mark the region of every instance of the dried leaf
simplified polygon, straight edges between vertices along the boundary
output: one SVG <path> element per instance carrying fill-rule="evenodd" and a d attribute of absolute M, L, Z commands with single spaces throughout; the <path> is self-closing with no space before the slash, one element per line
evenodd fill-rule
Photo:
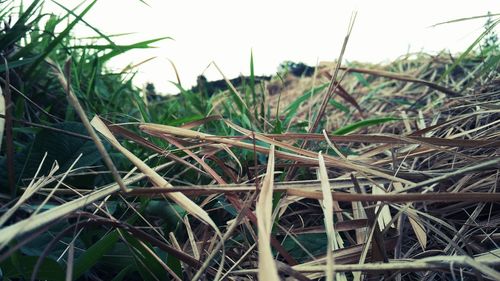
<path fill-rule="evenodd" d="M 375 212 L 375 213 L 380 212 L 377 218 L 379 227 L 381 231 L 385 229 L 387 225 L 391 222 L 392 218 L 390 211 L 389 206 L 384 204 L 379 212 L 379 207 L 376 207 Z M 372 189 L 372 194 L 377 195 L 385 195 L 386 193 L 384 190 L 379 187 L 373 184 Z M 379 202 L 376 202 L 377 205 L 381 204 L 380 200 Z"/>
<path fill-rule="evenodd" d="M 258 250 L 259 254 L 258 267 L 259 268 L 258 275 L 259 280 L 280 280 L 270 246 L 270 238 L 272 227 L 272 203 L 273 195 L 274 173 L 274 145 L 272 145 L 270 150 L 266 175 L 263 182 L 260 194 L 259 199 L 256 205 L 256 214 L 258 222 Z"/>
<path fill-rule="evenodd" d="M 338 248 L 338 244 L 336 238 L 333 221 L 333 203 L 332 194 L 330 189 L 330 185 L 327 173 L 326 166 L 321 151 L 318 155 L 319 165 L 318 173 L 318 177 L 321 182 L 321 187 L 323 196 L 323 200 L 320 201 L 323 209 L 326 232 L 328 240 L 327 247 L 327 261 L 325 269 L 326 281 L 333 281 L 335 274 L 333 252 L 335 250 Z"/>
<path fill-rule="evenodd" d="M 423 250 L 425 251 L 427 243 L 427 233 L 423 223 L 416 212 L 414 210 L 412 206 L 413 204 L 409 203 L 411 204 L 406 205 L 409 207 L 406 210 L 410 223 L 420 245 Z M 393 184 L 396 190 L 402 190 L 403 186 L 399 183 L 395 183 Z"/>

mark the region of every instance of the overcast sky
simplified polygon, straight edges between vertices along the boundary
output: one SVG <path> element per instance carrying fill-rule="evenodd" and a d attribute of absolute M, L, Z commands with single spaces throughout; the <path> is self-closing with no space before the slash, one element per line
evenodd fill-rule
<path fill-rule="evenodd" d="M 161 92 L 176 93 L 169 81 L 176 81 L 174 72 L 168 60 L 172 61 L 178 69 L 183 86 L 189 87 L 195 83 L 197 76 L 203 72 L 210 79 L 222 79 L 213 67 L 205 71 L 208 64 L 214 60 L 228 78 L 249 73 L 250 50 L 254 55 L 256 74 L 273 74 L 281 62 L 286 60 L 299 61 L 314 65 L 318 61 L 333 60 L 338 56 L 352 12 L 357 11 L 357 17 L 345 56 L 347 61 L 385 62 L 410 52 L 424 51 L 434 54 L 440 50 L 447 49 L 454 53 L 465 50 L 484 29 L 485 18 L 433 27 L 429 27 L 437 23 L 454 19 L 500 12 L 499 0 L 456 1 L 451 0 L 391 1 L 387 0 L 375 1 L 331 1 L 255 0 L 251 1 L 223 0 L 185 0 L 179 1 L 145 0 L 149 6 L 143 4 L 137 0 L 99 0 L 90 13 L 84 19 L 107 34 L 135 32 L 135 34 L 115 39 L 120 44 L 166 36 L 174 38 L 154 44 L 159 48 L 148 50 L 141 50 L 125 54 L 111 62 L 111 67 L 118 69 L 128 64 L 134 64 L 154 56 L 154 60 L 139 67 L 135 82 L 139 86 L 148 81 L 153 82 Z M 61 0 L 58 2 L 71 8 L 81 1 Z M 88 29 L 82 27 L 76 30 L 77 36 L 92 34 Z M 45 9 L 58 13 L 63 12 L 54 5 L 47 4 Z"/>

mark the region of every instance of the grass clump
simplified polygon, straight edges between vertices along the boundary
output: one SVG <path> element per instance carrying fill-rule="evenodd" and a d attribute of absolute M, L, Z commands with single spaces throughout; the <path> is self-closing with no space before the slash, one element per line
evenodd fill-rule
<path fill-rule="evenodd" d="M 28 7 L 17 7 L 8 1 L 0 4 L 1 21 L 17 12 L 16 22 L 4 26 L 0 36 L 3 64 L 0 79 L 7 107 L 1 117 L 5 120 L 0 159 L 1 206 L 0 211 L 0 273 L 5 280 L 212 280 L 216 279 L 245 280 L 265 279 L 332 280 L 388 279 L 409 280 L 499 279 L 498 219 L 499 117 L 498 41 L 492 32 L 500 20 L 492 16 L 482 35 L 462 54 L 410 54 L 386 65 L 326 62 L 312 69 L 286 61 L 276 77 L 255 77 L 253 54 L 250 58 L 250 76 L 231 80 L 214 64 L 224 78 L 216 83 L 201 80 L 198 86 L 187 90 L 178 82 L 179 95 L 152 98 L 153 86 L 145 94 L 132 85 L 130 73 L 112 73 L 104 67 L 107 60 L 134 48 L 146 48 L 163 37 L 122 47 L 94 28 L 100 41 L 91 43 L 71 37 L 71 30 L 95 4 L 95 0 L 59 16 L 43 14 L 41 1 L 34 1 Z M 105 165 L 104 154 L 113 161 Z M 118 172 L 117 178 L 110 175 L 112 169 Z M 95 148 L 102 141 L 105 150 Z M 99 131 L 99 140 L 92 134 Z"/>

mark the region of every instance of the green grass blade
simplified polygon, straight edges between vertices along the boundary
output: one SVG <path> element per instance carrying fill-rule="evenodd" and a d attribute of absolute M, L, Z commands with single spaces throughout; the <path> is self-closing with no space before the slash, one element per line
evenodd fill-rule
<path fill-rule="evenodd" d="M 329 86 L 329 82 L 327 82 L 308 91 L 307 91 L 293 102 L 284 110 L 285 116 L 284 124 L 288 124 L 296 113 L 301 104 L 322 91 L 328 87 Z"/>
<path fill-rule="evenodd" d="M 14 43 L 20 40 L 25 34 L 29 29 L 30 24 L 27 23 L 29 19 L 36 11 L 36 10 L 40 8 L 41 0 L 36 0 L 24 11 L 20 11 L 20 16 L 16 22 L 11 28 L 4 36 L 0 37 L 0 49 L 4 49 Z M 33 20 L 36 21 L 38 20 Z"/>
<path fill-rule="evenodd" d="M 143 280 L 168 280 L 168 276 L 165 271 L 155 258 L 143 247 L 153 248 L 147 243 L 143 243 L 135 237 L 123 231 L 123 236 L 131 247 L 131 252 L 134 257 L 136 261 L 136 267 Z"/>
<path fill-rule="evenodd" d="M 133 96 L 134 102 L 137 106 L 141 115 L 142 119 L 143 122 L 147 122 L 148 123 L 152 122 L 151 119 L 151 114 L 150 114 L 147 106 L 144 102 L 144 100 L 140 97 L 138 93 L 133 93 Z"/>
<path fill-rule="evenodd" d="M 360 129 L 366 127 L 385 123 L 394 121 L 398 121 L 402 119 L 399 118 L 391 117 L 381 117 L 383 118 L 366 119 L 343 127 L 338 129 L 333 132 L 334 135 L 344 135 L 349 133 Z"/>
<path fill-rule="evenodd" d="M 37 262 L 39 257 L 35 256 L 22 256 L 19 254 L 14 254 L 8 259 L 0 263 L 1 274 L 2 280 L 29 280 L 30 277 Z M 60 264 L 54 260 L 50 258 L 45 258 L 40 267 L 37 276 L 38 280 L 60 281 L 64 281 L 64 272 Z"/>
<path fill-rule="evenodd" d="M 116 46 L 111 52 L 107 54 L 102 56 L 101 59 L 104 62 L 116 56 L 131 50 L 134 49 L 144 49 L 153 48 L 150 44 L 167 39 L 173 39 L 170 37 L 159 37 L 161 38 L 152 39 L 143 41 L 128 45 Z M 113 47 L 112 45 L 107 45 L 103 46 L 97 46 L 97 48 L 102 47 L 107 47 L 107 49 L 111 49 L 110 46 Z M 92 46 L 85 46 L 85 48 L 92 48 Z"/>
<path fill-rule="evenodd" d="M 494 21 L 491 25 L 487 27 L 483 33 L 479 36 L 476 39 L 455 61 L 441 76 L 438 81 L 439 82 L 441 81 L 451 73 L 471 52 L 482 40 L 484 37 L 494 30 L 495 27 L 500 23 L 500 19 Z"/>
<path fill-rule="evenodd" d="M 446 24 L 459 22 L 471 20 L 482 18 L 489 18 L 495 16 L 500 16 L 500 13 L 491 14 L 487 13 L 489 14 L 478 16 L 468 17 L 456 19 L 438 23 L 431 26 L 431 27 L 435 27 L 437 26 Z"/>
<path fill-rule="evenodd" d="M 73 28 L 80 20 L 84 15 L 88 13 L 98 0 L 95 0 L 85 8 L 82 13 L 80 13 L 78 17 L 74 20 L 51 42 L 40 56 L 30 67 L 27 71 L 25 75 L 29 77 L 38 66 L 56 47 L 66 38 L 70 35 L 70 32 Z"/>
<path fill-rule="evenodd" d="M 71 10 L 62 5 L 56 1 L 51 1 L 53 2 L 63 9 L 69 14 L 73 15 L 75 17 L 91 29 L 95 32 L 100 36 L 99 39 L 104 39 L 110 43 L 111 45 L 115 45 L 115 44 L 110 38 L 110 37 L 103 33 L 99 30 L 87 22 L 79 15 L 78 15 Z"/>
<path fill-rule="evenodd" d="M 20 60 L 16 60 L 11 62 L 8 62 L 7 65 L 9 69 L 13 69 L 19 67 L 29 64 L 33 62 L 39 58 L 39 56 L 35 56 L 35 57 L 28 58 Z M 2 73 L 6 71 L 6 66 L 5 64 L 1 64 L 0 67 L 0 73 Z"/>
<path fill-rule="evenodd" d="M 128 266 L 122 269 L 111 281 L 121 281 L 126 277 L 133 267 L 134 266 L 129 265 Z"/>
<path fill-rule="evenodd" d="M 338 102 L 333 99 L 332 98 L 329 102 L 329 104 L 333 106 L 339 110 L 345 113 L 345 114 L 349 114 L 350 112 L 349 108 Z"/>
<path fill-rule="evenodd" d="M 251 51 L 250 64 L 250 70 L 249 85 L 253 100 L 254 115 L 256 120 L 258 120 L 257 100 L 255 88 L 255 84 L 254 67 L 253 51 Z"/>
<path fill-rule="evenodd" d="M 114 230 L 103 237 L 93 245 L 84 252 L 75 262 L 74 267 L 74 271 L 73 275 L 75 280 L 77 279 L 94 266 L 103 256 L 107 252 L 115 245 L 119 238 L 119 234 L 117 230 Z"/>

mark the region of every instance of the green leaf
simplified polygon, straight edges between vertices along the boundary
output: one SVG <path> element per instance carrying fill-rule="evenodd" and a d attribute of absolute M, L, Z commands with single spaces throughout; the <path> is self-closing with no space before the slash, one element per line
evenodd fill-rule
<path fill-rule="evenodd" d="M 19 17 L 15 24 L 11 28 L 8 33 L 7 31 L 4 36 L 0 36 L 0 49 L 4 50 L 13 44 L 17 42 L 24 36 L 26 32 L 30 30 L 31 23 L 28 23 L 29 18 L 33 16 L 37 9 L 40 8 L 41 0 L 35 0 L 26 10 L 21 12 Z M 36 21 L 37 19 L 33 20 Z"/>
<path fill-rule="evenodd" d="M 110 43 L 111 45 L 116 46 L 116 45 L 110 38 L 110 37 L 103 33 L 93 26 L 91 25 L 87 22 L 79 15 L 78 15 L 71 10 L 62 5 L 55 1 L 53 1 L 54 3 L 63 9 L 66 10 L 67 13 L 72 15 L 74 16 L 83 23 L 93 30 L 100 36 L 99 39 L 104 39 Z"/>
<path fill-rule="evenodd" d="M 7 280 L 12 279 L 18 280 L 29 279 L 38 260 L 38 257 L 34 256 L 18 256 L 19 262 L 13 261 L 14 256 L 18 255 L 14 255 L 9 259 L 7 259 L 0 264 L 0 268 L 3 274 L 3 280 Z M 55 261 L 49 258 L 45 258 L 41 265 L 39 270 L 37 274 L 37 280 L 61 281 L 65 279 L 65 273 L 62 267 Z"/>
<path fill-rule="evenodd" d="M 139 93 L 135 93 L 132 95 L 134 99 L 134 102 L 137 106 L 140 112 L 142 119 L 143 122 L 150 123 L 151 121 L 151 116 L 147 107 L 144 101 L 139 95 Z"/>
<path fill-rule="evenodd" d="M 1 61 L 0 69 L 0 73 L 2 73 L 6 71 L 7 67 L 10 69 L 12 69 L 29 64 L 33 62 L 39 58 L 39 56 L 34 56 L 34 57 L 16 60 L 11 62 L 8 62 L 6 66 L 3 61 L 2 63 Z"/>
<path fill-rule="evenodd" d="M 447 68 L 447 69 L 440 77 L 438 81 L 439 82 L 451 73 L 467 56 L 482 40 L 484 37 L 494 30 L 495 27 L 500 23 L 500 19 L 495 21 L 487 28 L 486 28 L 484 32 L 478 36 L 474 42 L 458 57 L 451 66 Z"/>
<path fill-rule="evenodd" d="M 40 56 L 31 66 L 26 72 L 26 76 L 30 76 L 36 68 L 54 49 L 66 38 L 70 35 L 70 32 L 73 28 L 80 20 L 93 6 L 97 1 L 98 0 L 95 0 L 87 6 L 82 13 L 80 13 L 78 17 L 74 20 L 55 38 L 50 43 Z"/>
<path fill-rule="evenodd" d="M 111 281 L 120 281 L 124 279 L 132 268 L 134 267 L 130 265 L 128 265 L 128 266 L 122 269 Z"/>
<path fill-rule="evenodd" d="M 152 216 L 159 217 L 163 219 L 167 225 L 167 226 L 171 228 L 175 228 L 178 224 L 183 222 L 179 219 L 186 215 L 186 211 L 183 208 L 176 204 L 171 203 L 167 203 L 163 200 L 150 200 L 144 210 L 146 215 Z"/>
<path fill-rule="evenodd" d="M 330 83 L 326 82 L 319 86 L 313 88 L 307 91 L 293 102 L 284 110 L 285 116 L 284 124 L 288 124 L 296 113 L 301 104 L 322 91 L 328 87 Z"/>
<path fill-rule="evenodd" d="M 283 247 L 294 257 L 301 257 L 305 259 L 309 257 L 305 251 L 297 243 L 299 243 L 313 255 L 323 255 L 326 253 L 327 243 L 327 238 L 325 233 L 312 233 L 310 234 L 300 234 L 295 236 L 297 242 L 293 239 L 287 237 L 282 243 Z M 297 261 L 301 261 L 300 259 Z"/>
<path fill-rule="evenodd" d="M 176 119 L 165 123 L 168 125 L 173 126 L 178 126 L 182 125 L 186 123 L 192 122 L 204 119 L 205 117 L 205 116 L 198 114 L 193 114 L 193 115 L 185 117 L 180 118 L 176 118 Z"/>
<path fill-rule="evenodd" d="M 367 81 L 363 75 L 359 73 L 353 72 L 352 74 L 358 81 L 358 82 L 364 86 L 369 88 L 370 90 L 371 88 L 370 83 Z"/>
<path fill-rule="evenodd" d="M 251 51 L 250 64 L 250 80 L 249 85 L 252 96 L 253 101 L 254 113 L 255 118 L 258 119 L 257 104 L 257 98 L 255 89 L 255 85 L 254 66 L 253 51 Z"/>
<path fill-rule="evenodd" d="M 274 134 L 282 134 L 284 129 L 282 125 L 282 123 L 280 119 L 278 118 L 276 118 L 272 132 Z"/>
<path fill-rule="evenodd" d="M 345 113 L 345 114 L 349 114 L 350 111 L 349 108 L 348 108 L 342 104 L 338 102 L 333 99 L 331 99 L 330 98 L 329 103 L 339 110 Z"/>
<path fill-rule="evenodd" d="M 100 260 L 102 256 L 106 253 L 115 245 L 119 238 L 119 234 L 117 230 L 114 230 L 103 237 L 93 245 L 86 250 L 75 262 L 74 269 L 74 280 L 78 279 L 79 277 L 90 269 Z"/>
<path fill-rule="evenodd" d="M 171 39 L 171 37 L 159 37 L 161 38 L 157 38 L 143 41 L 128 45 L 116 46 L 118 45 L 110 45 L 96 46 L 96 48 L 108 49 L 112 49 L 112 51 L 107 54 L 102 56 L 101 59 L 104 62 L 116 56 L 126 52 L 130 50 L 137 49 L 142 49 L 153 48 L 150 44 L 163 40 L 167 39 Z M 91 49 L 93 47 L 89 45 L 88 45 L 83 48 L 87 49 Z"/>
<path fill-rule="evenodd" d="M 366 119 L 343 127 L 338 129 L 333 132 L 334 135 L 344 135 L 349 133 L 360 129 L 366 127 L 380 124 L 393 121 L 397 121 L 401 120 L 400 118 L 390 117 L 381 117 L 383 118 Z"/>
<path fill-rule="evenodd" d="M 131 251 L 133 255 L 136 262 L 136 267 L 141 276 L 143 280 L 168 280 L 168 276 L 163 268 L 154 257 L 152 257 L 150 252 L 144 249 L 144 245 L 150 248 L 152 248 L 148 243 L 144 242 L 142 243 L 133 236 L 125 232 L 122 232 L 123 236 L 131 247 Z"/>
<path fill-rule="evenodd" d="M 181 263 L 177 258 L 172 255 L 168 255 L 167 258 L 167 263 L 166 263 L 169 268 L 173 270 L 173 272 L 177 274 L 177 276 L 183 277 L 183 273 Z"/>

